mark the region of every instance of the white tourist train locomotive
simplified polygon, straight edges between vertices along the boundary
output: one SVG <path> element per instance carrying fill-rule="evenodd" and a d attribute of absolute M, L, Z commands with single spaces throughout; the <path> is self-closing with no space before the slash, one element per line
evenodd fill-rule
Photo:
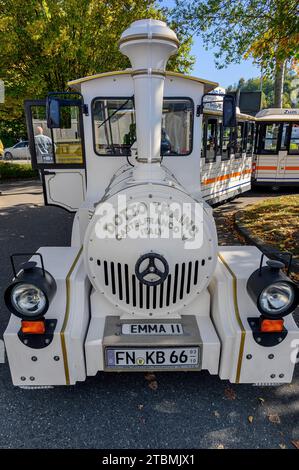
<path fill-rule="evenodd" d="M 299 343 L 299 331 L 291 315 L 298 302 L 298 288 L 282 271 L 282 263 L 265 259 L 255 246 L 218 246 L 216 229 L 211 209 L 204 199 L 200 182 L 201 162 L 200 153 L 204 114 L 206 139 L 217 136 L 215 117 L 204 113 L 205 104 L 215 96 L 210 94 L 217 84 L 165 71 L 167 60 L 178 48 L 177 36 L 162 21 L 142 20 L 133 23 L 121 36 L 119 48 L 131 61 L 132 69 L 89 77 L 70 82 L 73 93 L 49 94 L 46 108 L 44 101 L 26 102 L 26 109 L 33 165 L 41 171 L 46 202 L 75 212 L 70 247 L 42 247 L 19 267 L 17 255 L 12 256 L 14 278 L 4 294 L 11 315 L 4 337 L 13 383 L 22 387 L 72 385 L 102 371 L 208 371 L 234 383 L 257 383 L 278 384 L 291 382 Z M 237 122 L 233 97 L 223 96 L 222 122 L 223 136 L 236 132 Z M 206 168 L 204 179 L 210 177 Z"/>

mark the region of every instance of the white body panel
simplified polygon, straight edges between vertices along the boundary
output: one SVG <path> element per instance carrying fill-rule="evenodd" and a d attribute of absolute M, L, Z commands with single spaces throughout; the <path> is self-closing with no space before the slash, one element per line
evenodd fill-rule
<path fill-rule="evenodd" d="M 81 169 L 55 169 L 55 172 L 49 171 L 45 172 L 44 177 L 44 184 L 47 197 L 47 204 L 60 206 L 71 212 L 77 211 L 82 206 L 86 196 L 86 189 L 85 170 Z"/>
<path fill-rule="evenodd" d="M 285 326 L 288 331 L 287 337 L 277 346 L 269 347 L 261 346 L 254 340 L 248 320 L 249 316 L 259 318 L 260 313 L 248 294 L 246 286 L 250 274 L 259 267 L 261 252 L 255 247 L 221 247 L 219 252 L 220 260 L 209 288 L 212 299 L 212 313 L 213 322 L 220 337 L 222 346 L 219 375 L 223 379 L 238 383 L 287 383 L 292 381 L 295 364 L 292 360 L 291 354 L 294 349 L 293 340 L 299 340 L 299 330 L 291 315 L 285 318 Z M 271 360 L 271 353 L 274 357 Z"/>
<path fill-rule="evenodd" d="M 279 151 L 277 155 L 269 154 L 256 154 L 254 161 L 254 182 L 257 184 L 268 184 L 279 187 L 280 185 L 287 184 L 288 186 L 299 185 L 299 155 L 291 155 L 286 151 Z"/>
<path fill-rule="evenodd" d="M 83 267 L 81 252 L 78 248 L 64 247 L 44 247 L 37 251 L 42 254 L 46 268 L 55 278 L 57 285 L 57 293 L 46 315 L 46 319 L 56 319 L 57 323 L 53 339 L 49 345 L 41 349 L 35 349 L 27 347 L 19 340 L 18 335 L 21 325 L 20 319 L 12 315 L 4 335 L 4 339 L 14 385 L 69 385 L 86 378 L 84 353 L 84 340 L 89 319 L 88 297 L 89 293 L 89 282 Z M 38 360 L 31 360 L 35 356 Z M 60 358 L 56 361 L 54 357 Z"/>
<path fill-rule="evenodd" d="M 205 163 L 201 158 L 201 185 L 203 197 L 208 202 L 213 204 L 233 197 L 251 189 L 251 173 L 252 157 L 242 153 L 241 158 L 235 159 L 233 155 L 229 160 L 225 161 L 218 160 L 216 163 Z"/>

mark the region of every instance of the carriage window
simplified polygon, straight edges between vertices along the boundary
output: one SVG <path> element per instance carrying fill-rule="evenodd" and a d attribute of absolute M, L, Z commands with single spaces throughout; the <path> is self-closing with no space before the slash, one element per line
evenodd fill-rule
<path fill-rule="evenodd" d="M 289 149 L 289 154 L 299 154 L 299 124 L 292 123 L 291 128 L 290 142 Z"/>
<path fill-rule="evenodd" d="M 249 157 L 251 155 L 253 150 L 254 136 L 254 123 L 252 123 L 248 122 L 247 125 L 248 130 L 246 148 L 246 152 Z"/>
<path fill-rule="evenodd" d="M 108 99 L 95 99 L 93 102 L 93 119 L 95 151 L 98 155 L 109 156 L 126 156 L 131 154 L 131 148 L 136 141 L 136 126 L 134 106 L 132 98 L 112 98 Z M 191 154 L 192 149 L 193 127 L 193 102 L 189 99 L 171 99 L 165 98 L 163 104 L 161 142 L 161 154 L 168 156 L 181 155 L 179 156 Z"/>
<path fill-rule="evenodd" d="M 222 127 L 222 157 L 221 159 L 222 161 L 229 160 L 230 156 L 230 151 L 231 133 L 231 129 L 228 127 Z"/>
<path fill-rule="evenodd" d="M 235 144 L 235 158 L 241 158 L 242 154 L 243 146 L 244 128 L 244 123 L 242 122 L 238 122 L 237 126 Z"/>
<path fill-rule="evenodd" d="M 287 150 L 288 144 L 289 126 L 289 124 L 288 123 L 284 123 L 283 125 L 282 123 L 282 132 L 281 139 L 280 150 Z"/>
<path fill-rule="evenodd" d="M 205 158 L 206 162 L 210 163 L 216 161 L 217 149 L 218 145 L 217 136 L 217 119 L 208 119 L 205 129 L 205 147 L 204 145 L 205 153 Z"/>
<path fill-rule="evenodd" d="M 267 124 L 263 126 L 261 126 L 262 137 L 261 148 L 261 153 L 266 154 L 273 154 L 277 153 L 278 141 L 280 123 L 273 123 L 271 124 Z"/>

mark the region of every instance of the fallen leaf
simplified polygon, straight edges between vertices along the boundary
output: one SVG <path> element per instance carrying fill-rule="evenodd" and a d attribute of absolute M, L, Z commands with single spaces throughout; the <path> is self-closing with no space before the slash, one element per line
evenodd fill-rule
<path fill-rule="evenodd" d="M 284 444 L 279 444 L 279 447 L 282 449 L 286 449 L 286 445 Z"/>
<path fill-rule="evenodd" d="M 147 381 L 155 381 L 156 379 L 156 378 L 155 374 L 151 373 L 146 373 L 145 376 L 144 376 Z"/>
<path fill-rule="evenodd" d="M 234 400 L 236 399 L 236 395 L 235 391 L 230 387 L 227 387 L 224 392 L 226 398 L 230 400 Z"/>
<path fill-rule="evenodd" d="M 268 418 L 270 422 L 276 424 L 280 424 L 281 421 L 279 415 L 277 414 L 271 414 L 267 416 L 269 417 Z"/>
<path fill-rule="evenodd" d="M 249 423 L 252 423 L 254 419 L 253 416 L 248 416 L 248 419 Z"/>
<path fill-rule="evenodd" d="M 220 414 L 217 410 L 215 411 L 214 412 L 215 417 L 219 418 L 220 416 Z"/>
<path fill-rule="evenodd" d="M 299 449 L 299 440 L 295 440 L 297 441 L 291 441 L 295 448 L 298 449 Z"/>
<path fill-rule="evenodd" d="M 138 407 L 139 410 L 141 410 L 145 407 L 144 406 L 143 404 L 139 404 Z"/>
<path fill-rule="evenodd" d="M 218 444 L 216 448 L 219 449 L 224 449 L 224 445 L 222 444 Z"/>
<path fill-rule="evenodd" d="M 158 386 L 158 385 L 157 381 L 152 381 L 148 383 L 149 388 L 153 390 L 157 390 Z"/>

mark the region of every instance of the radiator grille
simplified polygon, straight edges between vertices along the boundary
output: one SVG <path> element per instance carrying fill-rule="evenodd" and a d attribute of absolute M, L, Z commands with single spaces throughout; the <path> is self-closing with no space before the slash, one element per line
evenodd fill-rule
<path fill-rule="evenodd" d="M 192 288 L 198 284 L 200 278 L 199 273 L 200 266 L 205 266 L 205 259 L 175 264 L 174 272 L 169 274 L 163 283 L 157 286 L 147 286 L 143 284 L 137 279 L 135 274 L 130 271 L 128 264 L 124 264 L 112 262 L 97 260 L 97 264 L 102 276 L 105 286 L 115 298 L 115 302 L 122 301 L 135 308 L 150 310 L 160 309 L 170 307 L 180 301 L 191 292 Z"/>

